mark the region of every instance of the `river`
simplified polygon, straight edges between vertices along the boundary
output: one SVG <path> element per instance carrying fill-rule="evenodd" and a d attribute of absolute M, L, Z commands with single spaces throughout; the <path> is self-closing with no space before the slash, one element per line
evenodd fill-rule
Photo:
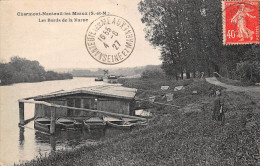
<path fill-rule="evenodd" d="M 113 131 L 112 129 L 103 133 L 98 133 L 92 134 L 80 131 L 62 131 L 55 134 L 55 136 L 51 136 L 37 132 L 33 128 L 33 121 L 29 123 L 23 128 L 18 127 L 19 118 L 18 99 L 44 94 L 60 90 L 66 90 L 83 87 L 106 84 L 105 82 L 95 82 L 93 78 L 77 78 L 77 77 L 71 80 L 67 80 L 49 81 L 33 83 L 21 83 L 8 86 L 0 86 L 0 165 L 3 164 L 12 165 L 33 159 L 36 157 L 48 155 L 51 151 L 67 149 L 73 149 L 88 144 L 93 143 L 93 141 L 99 140 L 114 134 L 122 131 Z M 34 116 L 34 104 L 25 104 L 25 120 Z"/>

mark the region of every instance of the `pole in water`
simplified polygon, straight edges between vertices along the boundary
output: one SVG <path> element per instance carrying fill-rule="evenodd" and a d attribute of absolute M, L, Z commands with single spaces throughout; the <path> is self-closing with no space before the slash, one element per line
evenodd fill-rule
<path fill-rule="evenodd" d="M 50 134 L 54 134 L 55 132 L 55 126 L 56 112 L 56 107 L 51 107 L 51 123 L 50 130 Z"/>
<path fill-rule="evenodd" d="M 24 125 L 24 103 L 23 102 L 19 102 L 19 124 L 17 125 L 22 126 Z"/>

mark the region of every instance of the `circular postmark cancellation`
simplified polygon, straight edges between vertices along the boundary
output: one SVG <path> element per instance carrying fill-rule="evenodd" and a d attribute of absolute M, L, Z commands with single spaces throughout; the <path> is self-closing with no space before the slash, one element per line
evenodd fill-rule
<path fill-rule="evenodd" d="M 136 38 L 135 40 L 135 34 L 133 29 L 129 22 L 121 17 L 110 15 L 108 16 L 103 16 L 93 21 L 88 28 L 85 37 L 85 44 L 88 51 L 91 56 L 96 60 L 101 63 L 111 65 L 117 64 L 122 62 L 128 58 L 134 50 Z"/>

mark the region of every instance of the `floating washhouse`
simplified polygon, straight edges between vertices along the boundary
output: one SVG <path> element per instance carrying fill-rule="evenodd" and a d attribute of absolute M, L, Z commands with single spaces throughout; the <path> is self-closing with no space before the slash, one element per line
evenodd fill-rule
<path fill-rule="evenodd" d="M 42 101 L 54 104 L 72 107 L 82 108 L 94 110 L 98 110 L 110 112 L 120 114 L 131 115 L 135 115 L 134 110 L 135 102 L 134 98 L 138 89 L 123 87 L 119 85 L 101 85 L 99 86 L 86 87 L 70 90 L 63 90 L 51 93 L 44 95 L 35 96 L 35 97 L 26 98 L 26 100 L 32 99 L 35 101 Z M 97 116 L 97 113 L 76 110 L 62 107 L 64 108 L 57 108 L 55 113 L 56 118 L 63 117 L 70 117 L 93 116 Z M 51 110 L 49 110 L 53 108 L 43 104 L 35 104 L 35 117 L 51 117 Z"/>

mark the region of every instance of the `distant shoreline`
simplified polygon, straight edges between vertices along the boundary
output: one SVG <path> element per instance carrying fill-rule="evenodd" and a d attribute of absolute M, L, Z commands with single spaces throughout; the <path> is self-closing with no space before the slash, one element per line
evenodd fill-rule
<path fill-rule="evenodd" d="M 31 83 L 34 82 L 38 82 L 54 80 L 59 80 L 72 79 L 73 75 L 70 73 L 60 73 L 52 71 L 46 71 L 43 66 L 42 67 L 38 61 L 33 61 L 29 60 L 17 56 L 10 58 L 10 62 L 6 63 L 0 63 L 0 85 L 10 85 L 16 83 L 23 83 L 27 82 Z"/>
<path fill-rule="evenodd" d="M 49 80 L 38 81 L 24 82 L 19 82 L 7 84 L 3 84 L 3 86 L 0 82 L 0 87 L 4 86 L 8 86 L 16 84 L 27 83 L 36 83 L 49 81 L 53 81 L 66 80 L 70 80 L 74 78 L 76 77 L 74 77 L 72 78 L 63 79 Z"/>

